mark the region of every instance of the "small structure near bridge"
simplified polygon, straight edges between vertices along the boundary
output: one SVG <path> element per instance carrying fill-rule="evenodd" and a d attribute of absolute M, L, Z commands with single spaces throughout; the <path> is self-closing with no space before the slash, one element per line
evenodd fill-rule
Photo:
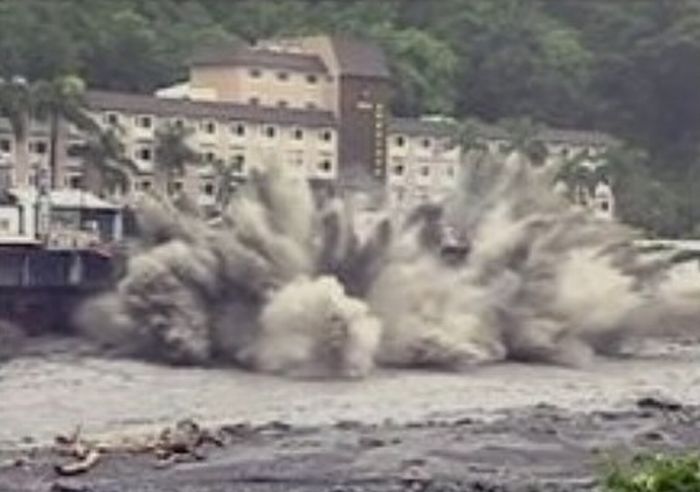
<path fill-rule="evenodd" d="M 72 307 L 82 298 L 107 286 L 112 278 L 114 246 L 122 239 L 122 209 L 86 192 L 79 190 L 54 190 L 43 193 L 34 189 L 0 191 L 0 318 L 19 324 L 30 332 L 67 327 Z"/>

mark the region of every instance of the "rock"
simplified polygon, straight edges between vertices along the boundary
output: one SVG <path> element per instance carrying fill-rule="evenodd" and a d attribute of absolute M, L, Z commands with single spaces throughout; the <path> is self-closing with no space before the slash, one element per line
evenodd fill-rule
<path fill-rule="evenodd" d="M 673 412 L 679 411 L 683 409 L 683 405 L 679 402 L 673 401 L 667 398 L 662 398 L 649 396 L 638 399 L 636 403 L 637 407 L 641 409 L 649 409 Z"/>
<path fill-rule="evenodd" d="M 359 446 L 367 448 L 374 448 L 383 447 L 389 444 L 387 441 L 383 439 L 374 437 L 364 436 L 359 439 Z"/>
<path fill-rule="evenodd" d="M 80 484 L 67 482 L 54 482 L 49 490 L 51 492 L 90 492 L 91 489 L 88 486 Z"/>

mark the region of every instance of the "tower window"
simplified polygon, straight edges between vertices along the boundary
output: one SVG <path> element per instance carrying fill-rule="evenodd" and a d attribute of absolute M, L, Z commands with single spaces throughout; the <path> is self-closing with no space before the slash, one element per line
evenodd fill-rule
<path fill-rule="evenodd" d="M 318 77 L 314 74 L 311 74 L 307 75 L 306 79 L 309 84 L 316 84 L 318 81 Z"/>
<path fill-rule="evenodd" d="M 397 136 L 395 140 L 395 142 L 396 146 L 401 147 L 405 146 L 405 138 L 402 136 Z"/>
<path fill-rule="evenodd" d="M 213 184 L 211 183 L 206 183 L 203 187 L 203 191 L 205 195 L 209 196 L 213 196 L 214 194 L 215 189 Z"/>
<path fill-rule="evenodd" d="M 297 140 L 302 140 L 304 135 L 303 134 L 303 130 L 301 129 L 295 129 L 293 133 L 294 139 Z"/>
<path fill-rule="evenodd" d="M 271 126 L 267 126 L 265 129 L 265 133 L 268 138 L 274 138 L 276 135 L 276 131 L 275 127 Z"/>
<path fill-rule="evenodd" d="M 428 138 L 424 138 L 422 141 L 422 146 L 425 148 L 429 148 L 432 144 L 431 140 Z"/>
<path fill-rule="evenodd" d="M 405 170 L 405 169 L 404 165 L 397 165 L 393 167 L 394 173 L 394 174 L 398 176 L 402 176 L 404 174 Z"/>
<path fill-rule="evenodd" d="M 328 159 L 323 159 L 319 164 L 319 169 L 325 172 L 327 172 L 331 171 L 332 167 L 332 162 Z"/>
<path fill-rule="evenodd" d="M 4 153 L 8 153 L 12 151 L 12 144 L 11 140 L 7 139 L 0 139 L 0 150 Z"/>
<path fill-rule="evenodd" d="M 321 132 L 321 138 L 323 141 L 330 142 L 332 139 L 332 132 L 328 130 L 326 130 Z"/>

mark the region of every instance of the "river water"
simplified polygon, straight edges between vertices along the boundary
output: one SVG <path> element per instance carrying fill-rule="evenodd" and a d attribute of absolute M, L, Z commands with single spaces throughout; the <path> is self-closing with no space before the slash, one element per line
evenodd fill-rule
<path fill-rule="evenodd" d="M 644 347 L 631 358 L 612 360 L 599 359 L 589 367 L 577 369 L 528 364 L 503 363 L 459 374 L 413 370 L 381 370 L 362 381 L 300 381 L 249 373 L 229 368 L 176 368 L 130 360 L 117 360 L 95 356 L 64 339 L 0 365 L 0 448 L 48 442 L 58 433 L 70 433 L 77 425 L 88 436 L 127 435 L 150 431 L 184 418 L 193 418 L 207 424 L 248 422 L 257 423 L 279 420 L 300 425 L 321 425 L 343 420 L 379 423 L 390 420 L 398 423 L 431 419 L 445 419 L 468 415 L 497 415 L 498 411 L 544 403 L 574 410 L 612 409 L 649 394 L 659 394 L 691 404 L 700 404 L 700 344 L 657 343 Z"/>

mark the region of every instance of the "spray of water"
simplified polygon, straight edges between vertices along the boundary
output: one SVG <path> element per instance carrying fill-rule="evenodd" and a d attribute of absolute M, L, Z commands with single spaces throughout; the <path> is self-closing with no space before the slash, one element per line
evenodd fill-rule
<path fill-rule="evenodd" d="M 376 365 L 459 369 L 508 359 L 582 365 L 597 353 L 616 353 L 627 340 L 695 329 L 700 317 L 700 276 L 673 277 L 668 274 L 671 258 L 661 255 L 651 258 L 641 256 L 630 246 L 635 233 L 620 224 L 600 221 L 585 211 L 572 208 L 551 191 L 551 177 L 514 157 L 504 164 L 487 163 L 471 168 L 458 192 L 446 203 L 418 208 L 402 225 L 381 221 L 372 233 L 359 238 L 349 206 L 336 197 L 317 207 L 306 182 L 275 167 L 254 176 L 219 219 L 207 222 L 190 207 L 177 207 L 167 200 L 148 198 L 139 205 L 142 235 L 124 276 L 113 291 L 90 301 L 78 311 L 77 322 L 85 333 L 127 354 L 179 364 L 200 364 L 223 360 L 249 369 L 296 376 L 362 377 Z M 445 223 L 469 245 L 465 257 L 445 257 Z"/>

